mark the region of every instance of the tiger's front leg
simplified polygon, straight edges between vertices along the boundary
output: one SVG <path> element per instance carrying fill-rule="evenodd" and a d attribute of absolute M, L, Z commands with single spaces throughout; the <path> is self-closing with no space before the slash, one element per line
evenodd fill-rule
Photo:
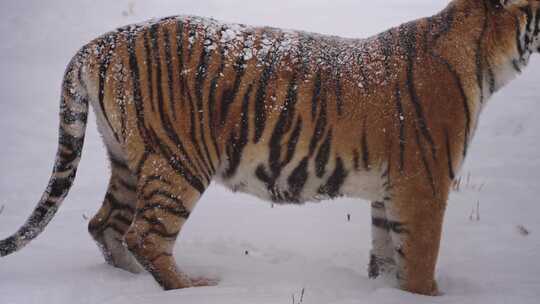
<path fill-rule="evenodd" d="M 126 235 L 125 240 L 129 249 L 145 269 L 150 272 L 159 284 L 166 290 L 200 286 L 215 285 L 215 280 L 201 279 L 192 279 L 178 268 L 173 253 L 174 245 L 183 225 L 187 220 L 196 203 L 199 199 L 203 189 L 195 189 L 182 175 L 171 168 L 168 162 L 158 156 L 150 156 L 146 161 L 139 177 L 137 193 L 137 207 L 134 221 Z"/>
<path fill-rule="evenodd" d="M 369 278 L 374 279 L 382 275 L 390 273 L 395 270 L 394 251 L 392 240 L 389 229 L 388 221 L 386 215 L 385 200 L 381 201 L 376 201 L 371 203 L 372 228 L 371 227 L 372 241 L 372 246 L 368 271 Z"/>
<path fill-rule="evenodd" d="M 443 222 L 443 218 L 446 206 L 449 186 L 445 185 L 442 189 L 440 183 L 437 190 L 433 190 L 427 183 L 418 184 L 409 182 L 396 184 L 392 191 L 392 198 L 385 202 L 386 218 L 387 222 L 385 224 L 390 234 L 394 252 L 394 260 L 396 264 L 396 274 L 400 288 L 410 292 L 426 295 L 440 295 L 435 278 L 435 272 L 441 237 Z"/>

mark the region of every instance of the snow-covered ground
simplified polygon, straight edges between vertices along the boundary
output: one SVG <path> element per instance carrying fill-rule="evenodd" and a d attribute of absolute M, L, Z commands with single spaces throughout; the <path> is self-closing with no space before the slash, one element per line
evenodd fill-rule
<path fill-rule="evenodd" d="M 148 274 L 134 275 L 107 266 L 86 230 L 87 220 L 100 206 L 108 177 L 105 155 L 93 122 L 89 126 L 83 159 L 76 184 L 61 210 L 42 236 L 20 252 L 0 260 L 0 303 L 251 303 L 292 303 L 293 294 L 297 303 L 304 288 L 304 304 L 395 303 L 539 303 L 540 295 L 540 141 L 538 112 L 540 108 L 540 58 L 535 58 L 526 72 L 494 98 L 485 111 L 465 167 L 461 191 L 451 194 L 438 269 L 438 279 L 445 296 L 432 298 L 409 294 L 393 288 L 391 282 L 368 280 L 366 271 L 370 244 L 370 219 L 368 203 L 346 199 L 300 207 L 289 206 L 272 208 L 252 197 L 231 193 L 216 185 L 205 194 L 182 233 L 176 248 L 178 262 L 188 273 L 220 278 L 219 286 L 163 292 Z M 434 13 L 446 5 L 447 0 L 391 0 L 369 1 L 347 0 L 274 0 L 270 1 L 216 0 L 111 1 L 77 0 L 2 0 L 0 6 L 0 209 L 0 238 L 6 237 L 23 223 L 40 196 L 48 179 L 57 145 L 57 120 L 59 88 L 65 65 L 79 47 L 96 36 L 118 26 L 155 17 L 179 14 L 196 14 L 233 22 L 282 27 L 353 37 L 364 37 L 411 19 Z M 480 206 L 479 221 L 476 215 L 476 206 Z M 351 214 L 351 221 L 347 223 L 346 214 Z"/>

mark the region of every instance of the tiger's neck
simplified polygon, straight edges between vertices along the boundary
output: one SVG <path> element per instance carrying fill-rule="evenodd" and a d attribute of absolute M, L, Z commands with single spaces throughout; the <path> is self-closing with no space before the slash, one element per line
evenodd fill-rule
<path fill-rule="evenodd" d="M 462 103 L 466 123 L 463 131 L 465 146 L 463 156 L 466 156 L 466 148 L 473 137 L 479 121 L 479 117 L 491 96 L 517 76 L 528 64 L 531 52 L 520 51 L 518 42 L 522 39 L 518 29 L 507 24 L 498 24 L 494 13 L 486 6 L 484 1 L 455 1 L 437 15 L 402 25 L 397 31 L 400 38 L 399 44 L 405 57 L 421 63 L 414 66 L 410 64 L 405 66 L 410 84 L 414 79 L 413 74 L 423 77 L 422 85 L 448 94 L 448 103 Z M 446 114 L 440 114 L 439 120 L 447 119 Z M 440 84 L 445 82 L 451 86 Z"/>
<path fill-rule="evenodd" d="M 441 17 L 451 21 L 455 24 L 447 39 L 442 41 L 439 49 L 447 49 L 448 53 L 452 52 L 455 57 L 460 58 L 459 68 L 466 74 L 475 74 L 474 80 L 477 86 L 478 98 L 482 107 L 491 96 L 518 76 L 528 65 L 532 51 L 527 44 L 527 30 L 521 27 L 516 19 L 515 27 L 509 30 L 507 26 L 502 25 L 495 14 L 490 11 L 485 1 L 468 2 L 473 6 L 459 7 L 450 7 L 440 13 Z"/>
<path fill-rule="evenodd" d="M 482 70 L 481 68 L 484 92 L 483 93 L 486 98 L 490 97 L 495 93 L 508 84 L 520 74 L 528 65 L 530 58 L 531 52 L 527 50 L 521 45 L 520 31 L 516 30 L 514 35 L 506 39 L 513 42 L 511 44 L 501 48 L 493 47 L 490 50 L 487 46 L 481 49 L 483 61 Z M 479 37 L 485 43 L 489 37 Z M 504 44 L 495 42 L 495 46 Z"/>

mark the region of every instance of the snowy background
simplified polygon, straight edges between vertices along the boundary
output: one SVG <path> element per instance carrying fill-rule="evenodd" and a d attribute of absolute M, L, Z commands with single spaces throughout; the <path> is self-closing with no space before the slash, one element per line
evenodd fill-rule
<path fill-rule="evenodd" d="M 423 297 L 402 292 L 384 280 L 369 281 L 366 271 L 370 246 L 370 216 L 367 202 L 340 200 L 301 207 L 288 206 L 274 208 L 250 196 L 233 194 L 219 186 L 212 186 L 203 197 L 182 233 L 175 252 L 179 263 L 190 274 L 220 278 L 219 286 L 163 292 L 149 274 L 133 275 L 107 266 L 86 230 L 88 220 L 98 208 L 103 198 L 108 176 L 104 150 L 91 119 L 77 181 L 68 199 L 44 234 L 21 252 L 0 260 L 0 303 L 198 303 L 293 303 L 293 294 L 297 303 L 304 288 L 304 304 L 403 303 L 539 303 L 540 293 L 540 142 L 538 111 L 540 107 L 540 59 L 534 58 L 525 73 L 492 99 L 484 114 L 465 167 L 460 190 L 452 194 L 447 213 L 437 276 L 444 296 L 436 298 Z M 34 207 L 48 180 L 57 144 L 57 118 L 60 83 L 65 66 L 77 49 L 92 38 L 119 26 L 155 17 L 182 14 L 209 16 L 226 21 L 290 28 L 353 37 L 365 37 L 408 20 L 435 13 L 446 5 L 447 0 L 385 0 L 377 1 L 343 0 L 273 0 L 269 1 L 213 0 L 114 1 L 68 0 L 1 0 L 0 10 L 0 238 L 6 237 L 21 225 Z"/>

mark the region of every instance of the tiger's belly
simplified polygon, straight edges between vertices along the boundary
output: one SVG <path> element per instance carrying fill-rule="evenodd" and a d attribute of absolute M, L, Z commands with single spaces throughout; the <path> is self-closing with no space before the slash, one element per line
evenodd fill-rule
<path fill-rule="evenodd" d="M 294 160 L 277 171 L 277 162 L 269 164 L 268 157 L 245 157 L 241 162 L 233 176 L 226 177 L 222 174 L 216 175 L 216 181 L 235 192 L 240 192 L 253 195 L 264 200 L 280 204 L 299 204 L 343 197 L 351 197 L 374 201 L 381 201 L 386 194 L 385 181 L 382 170 L 355 170 L 352 165 L 339 158 L 328 162 L 327 168 L 322 175 L 316 169 L 317 163 L 312 159 L 302 159 Z"/>

